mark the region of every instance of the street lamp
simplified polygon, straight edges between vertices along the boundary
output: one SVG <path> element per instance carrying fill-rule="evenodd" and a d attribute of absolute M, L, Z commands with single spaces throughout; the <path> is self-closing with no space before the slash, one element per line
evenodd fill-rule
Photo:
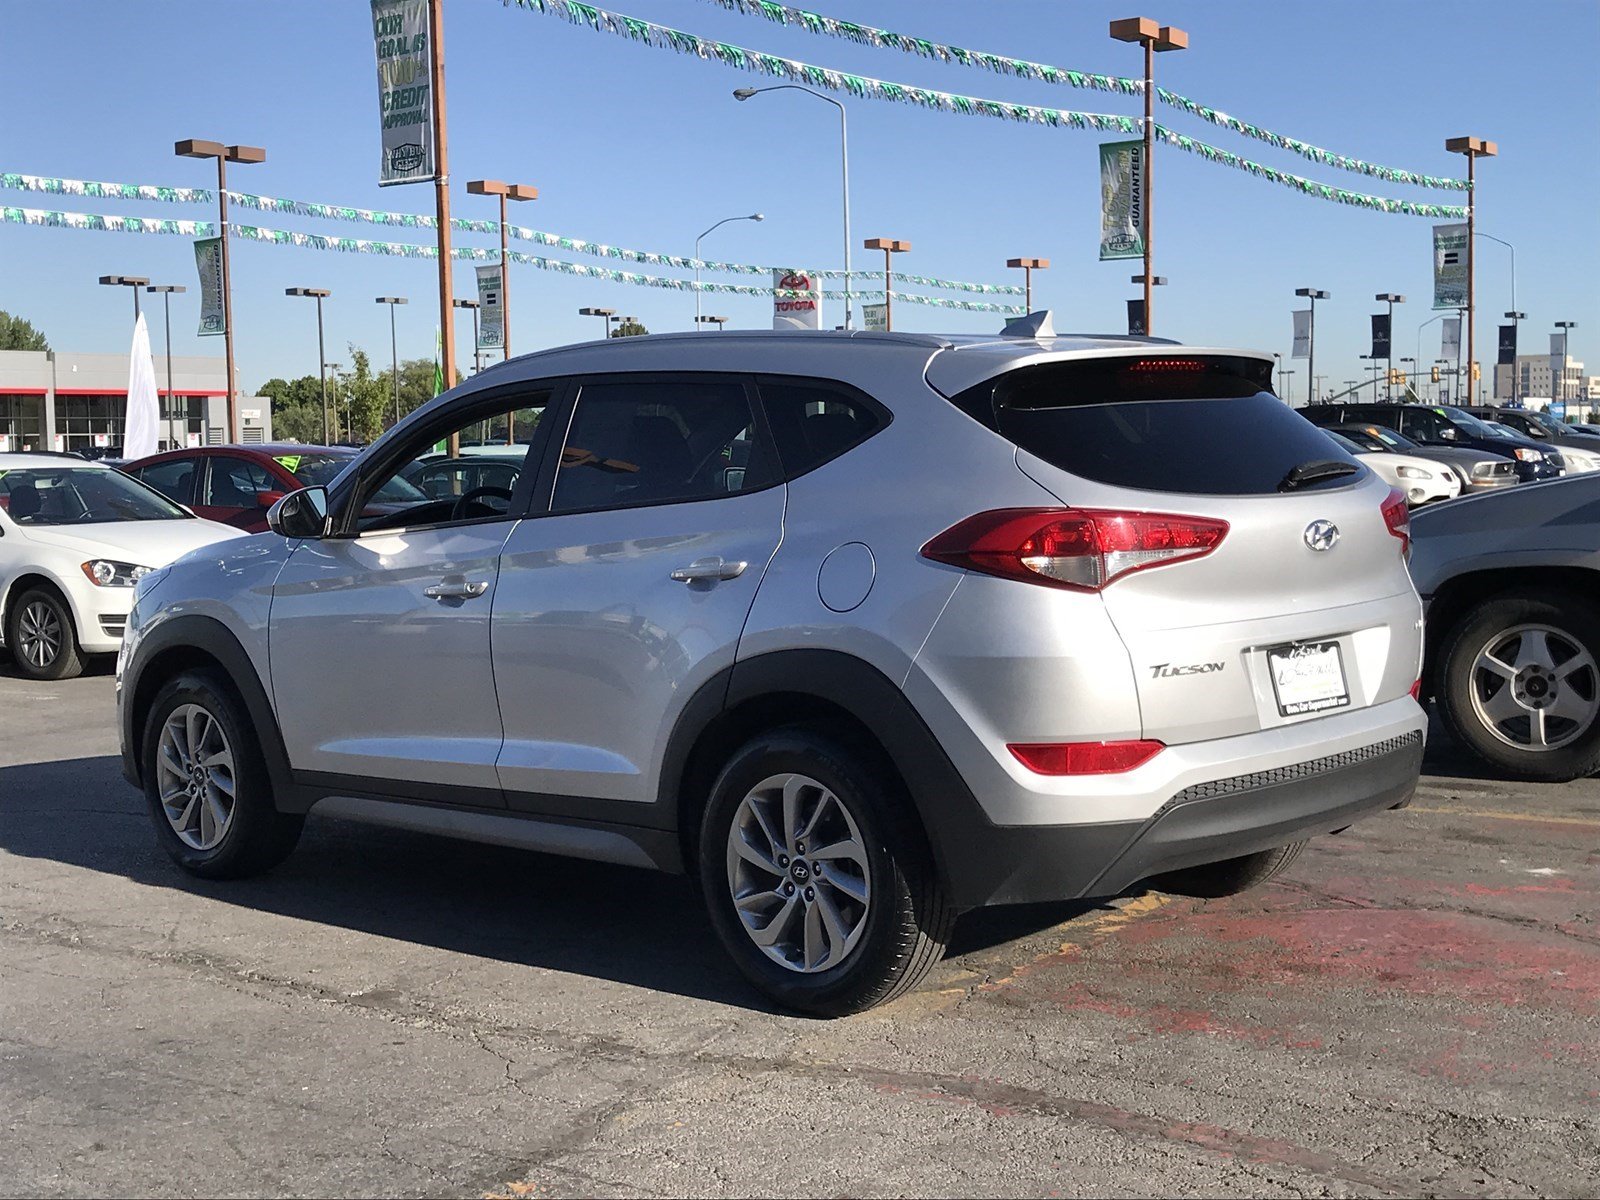
<path fill-rule="evenodd" d="M 1567 364 L 1570 357 L 1570 329 L 1578 326 L 1576 321 L 1556 321 L 1555 326 L 1563 331 L 1562 336 L 1562 360 L 1561 364 L 1560 397 L 1564 406 L 1566 399 L 1566 379 L 1568 371 Z M 1555 392 L 1557 388 L 1553 386 L 1551 391 Z"/>
<path fill-rule="evenodd" d="M 578 310 L 579 315 L 602 317 L 605 327 L 605 338 L 609 340 L 611 333 L 611 320 L 616 314 L 616 310 L 596 307 L 583 307 Z"/>
<path fill-rule="evenodd" d="M 493 180 L 474 180 L 467 183 L 468 194 L 497 196 L 499 200 L 499 220 L 501 247 L 501 349 L 503 357 L 510 358 L 509 268 L 507 201 L 529 201 L 537 199 L 538 191 L 536 187 Z"/>
<path fill-rule="evenodd" d="M 1402 369 L 1406 374 L 1407 388 L 1411 389 L 1410 382 L 1416 366 L 1417 360 L 1413 357 L 1403 357 L 1399 360 L 1402 364 Z M 1411 364 L 1411 369 L 1406 368 L 1406 364 Z M 1417 394 L 1413 389 L 1412 394 Z"/>
<path fill-rule="evenodd" d="M 375 302 L 388 305 L 391 316 L 392 375 L 395 425 L 400 422 L 400 408 L 395 307 L 408 303 L 408 298 L 402 297 L 383 296 L 375 298 Z"/>
<path fill-rule="evenodd" d="M 1130 281 L 1135 284 L 1145 284 L 1148 278 L 1148 286 L 1145 290 L 1147 296 L 1150 288 L 1168 285 L 1168 278 L 1164 276 L 1158 276 L 1148 277 L 1144 274 L 1137 274 L 1130 277 Z M 1129 301 L 1130 306 L 1136 302 L 1142 306 L 1143 311 L 1138 333 L 1144 336 L 1150 336 L 1148 302 L 1143 299 L 1136 301 Z M 1131 315 L 1129 321 L 1131 335 L 1135 332 Z"/>
<path fill-rule="evenodd" d="M 1326 300 L 1332 296 L 1328 291 L 1311 288 L 1298 288 L 1294 291 L 1296 296 L 1308 298 L 1310 305 L 1308 344 L 1308 378 L 1312 380 L 1313 389 L 1308 403 L 1315 404 L 1318 399 L 1316 383 L 1314 347 L 1315 335 L 1315 304 L 1318 299 Z"/>
<path fill-rule="evenodd" d="M 838 100 L 806 87 L 795 84 L 783 84 L 760 88 L 738 88 L 731 94 L 740 102 L 746 101 L 756 95 L 777 90 L 798 90 L 835 106 L 839 111 L 841 126 L 841 159 L 844 261 L 845 279 L 844 283 L 845 329 L 850 330 L 852 323 L 851 248 L 847 124 L 845 107 Z"/>
<path fill-rule="evenodd" d="M 324 421 L 324 445 L 331 444 L 330 413 L 327 387 L 324 336 L 322 301 L 332 293 L 326 289 L 299 287 L 284 289 L 287 296 L 312 298 L 316 300 L 320 371 Z"/>
<path fill-rule="evenodd" d="M 1048 269 L 1050 263 L 1048 259 L 1038 258 L 1025 258 L 1019 257 L 1008 259 L 1006 264 L 1008 268 L 1019 268 L 1024 271 L 1025 279 L 1025 308 L 1027 312 L 1032 312 L 1031 296 L 1031 272 L 1035 269 Z"/>
<path fill-rule="evenodd" d="M 118 275 L 105 275 L 99 277 L 99 284 L 110 286 L 126 286 L 132 289 L 136 325 L 141 312 L 139 292 L 149 284 L 149 278 Z"/>
<path fill-rule="evenodd" d="M 1520 386 L 1520 374 L 1518 356 L 1516 352 L 1519 336 L 1520 320 L 1527 318 L 1527 313 L 1513 309 L 1504 314 L 1505 318 L 1511 320 L 1513 324 L 1513 352 L 1510 367 L 1511 384 L 1510 389 L 1510 399 L 1513 407 L 1517 406 Z"/>
<path fill-rule="evenodd" d="M 174 293 L 185 293 L 186 287 L 179 285 L 154 285 L 145 288 L 149 292 L 163 295 L 166 371 L 167 375 L 168 419 L 168 427 L 169 441 L 174 443 L 171 448 L 177 448 L 172 423 L 172 411 L 175 403 L 170 328 L 170 295 Z"/>
<path fill-rule="evenodd" d="M 697 322 L 703 324 L 715 324 L 721 333 L 723 327 L 730 318 L 726 316 L 712 315 L 697 316 Z"/>
<path fill-rule="evenodd" d="M 1475 255 L 1474 251 L 1476 198 L 1475 183 L 1475 162 L 1477 158 L 1495 156 L 1498 151 L 1497 144 L 1478 137 L 1466 136 L 1445 139 L 1444 147 L 1447 152 L 1462 153 L 1466 156 L 1468 165 L 1467 214 L 1468 227 L 1467 250 L 1467 360 L 1469 364 L 1475 362 Z"/>
<path fill-rule="evenodd" d="M 885 331 L 892 330 L 892 291 L 891 258 L 893 253 L 910 251 L 912 245 L 907 241 L 885 238 L 871 238 L 864 241 L 864 248 L 871 250 L 883 250 L 884 256 Z"/>
<path fill-rule="evenodd" d="M 1392 354 L 1393 344 L 1393 307 L 1395 303 L 1404 303 L 1406 298 L 1402 295 L 1391 293 L 1381 293 L 1375 295 L 1375 299 L 1380 302 L 1386 302 L 1388 306 L 1388 336 L 1386 340 L 1389 352 L 1386 356 L 1386 368 L 1391 374 L 1394 359 Z M 1392 383 L 1386 381 L 1385 392 L 1385 398 L 1392 401 Z"/>
<path fill-rule="evenodd" d="M 694 249 L 695 271 L 696 324 L 700 323 L 701 303 L 701 281 L 700 248 L 703 238 L 724 224 L 736 221 L 747 221 L 760 222 L 764 221 L 764 213 L 754 213 L 749 215 L 728 217 L 718 221 L 697 236 Z"/>
<path fill-rule="evenodd" d="M 1293 408 L 1292 393 L 1292 379 L 1296 372 L 1292 369 L 1280 370 L 1280 375 L 1286 382 L 1283 386 L 1283 401 L 1288 407 Z"/>
<path fill-rule="evenodd" d="M 481 353 L 478 349 L 479 311 L 480 305 L 477 300 L 455 297 L 452 301 L 453 308 L 471 310 L 474 323 L 474 362 L 475 372 L 481 369 Z"/>
<path fill-rule="evenodd" d="M 1153 267 L 1153 182 L 1152 159 L 1154 122 L 1153 117 L 1154 84 L 1153 79 L 1153 56 L 1155 52 L 1182 50 L 1188 48 L 1188 34 L 1172 26 L 1160 26 L 1152 19 L 1137 17 L 1111 21 L 1108 34 L 1114 39 L 1143 45 L 1144 51 L 1144 100 L 1141 222 L 1144 246 L 1144 314 L 1146 335 L 1153 333 L 1152 307 Z"/>
<path fill-rule="evenodd" d="M 343 364 L 336 362 L 322 362 L 324 385 L 325 389 L 327 372 L 332 371 L 334 375 L 334 389 L 333 406 L 334 422 L 333 435 L 337 435 L 338 429 L 337 398 L 337 374 Z M 334 444 L 329 440 L 328 445 Z M 347 434 L 352 431 L 347 430 Z"/>
<path fill-rule="evenodd" d="M 1358 355 L 1359 359 L 1369 365 L 1365 368 L 1372 372 L 1371 382 L 1374 390 L 1374 402 L 1378 400 L 1378 357 L 1371 355 Z"/>
<path fill-rule="evenodd" d="M 226 181 L 226 165 L 229 161 L 244 164 L 258 164 L 265 161 L 265 152 L 263 148 L 237 145 L 226 146 L 214 141 L 187 139 L 175 143 L 174 151 L 177 156 L 196 158 L 215 158 L 217 165 L 217 189 L 219 212 L 217 235 L 220 239 L 221 253 L 225 357 L 227 380 L 227 407 L 228 441 L 237 439 L 236 418 L 236 388 L 234 350 L 234 326 L 231 313 L 231 274 L 228 221 L 228 195 Z"/>

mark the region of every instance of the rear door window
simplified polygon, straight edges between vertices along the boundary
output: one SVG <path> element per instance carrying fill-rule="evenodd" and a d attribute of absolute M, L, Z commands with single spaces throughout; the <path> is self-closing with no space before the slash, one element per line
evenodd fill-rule
<path fill-rule="evenodd" d="M 872 435 L 886 423 L 885 415 L 870 401 L 844 386 L 817 382 L 764 379 L 757 385 L 785 477 L 792 479 L 836 458 Z"/>
<path fill-rule="evenodd" d="M 174 502 L 187 505 L 193 501 L 193 484 L 197 463 L 190 459 L 180 459 L 151 464 L 138 470 L 137 476 L 143 482 L 161 493 Z"/>
<path fill-rule="evenodd" d="M 1354 459 L 1268 391 L 1271 364 L 1244 358 L 1187 359 L 1130 357 L 1040 364 L 1015 370 L 955 398 L 957 405 L 1024 450 L 1076 476 L 1115 486 L 1156 491 L 1216 495 L 1253 495 L 1276 493 L 1294 468 L 1312 463 L 1355 463 Z M 1362 469 L 1302 486 L 1301 490 L 1347 485 Z"/>

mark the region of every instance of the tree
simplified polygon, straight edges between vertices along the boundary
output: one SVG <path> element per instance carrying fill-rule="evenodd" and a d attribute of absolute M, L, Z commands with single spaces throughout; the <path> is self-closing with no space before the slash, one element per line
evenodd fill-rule
<path fill-rule="evenodd" d="M 649 331 L 644 325 L 635 319 L 628 319 L 619 323 L 617 327 L 611 332 L 611 337 L 616 338 L 648 335 Z"/>
<path fill-rule="evenodd" d="M 340 375 L 340 406 L 347 418 L 345 431 L 350 440 L 370 443 L 393 421 L 391 391 L 383 386 L 384 382 L 381 378 L 373 376 L 367 352 L 347 343 L 353 369 Z"/>
<path fill-rule="evenodd" d="M 318 444 L 324 442 L 324 421 L 321 382 L 319 376 L 307 375 L 291 381 L 280 378 L 270 379 L 257 390 L 260 395 L 270 399 L 273 418 L 273 435 L 279 440 Z"/>
<path fill-rule="evenodd" d="M 46 337 L 24 318 L 0 310 L 0 350 L 46 351 L 50 348 Z"/>

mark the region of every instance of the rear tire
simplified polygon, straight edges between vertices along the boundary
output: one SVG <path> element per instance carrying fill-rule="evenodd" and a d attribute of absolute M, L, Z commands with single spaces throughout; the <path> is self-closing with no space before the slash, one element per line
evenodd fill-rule
<path fill-rule="evenodd" d="M 69 605 L 54 587 L 32 587 L 15 599 L 8 608 L 6 624 L 6 640 L 19 673 L 28 678 L 41 681 L 58 681 L 76 677 L 83 671 L 84 663 Z"/>
<path fill-rule="evenodd" d="M 1575 594 L 1524 589 L 1504 594 L 1472 609 L 1443 639 L 1437 698 L 1445 722 L 1458 741 L 1491 766 L 1516 778 L 1562 783 L 1593 774 L 1600 766 L 1600 604 Z M 1487 656 L 1518 670 L 1516 679 L 1499 679 Z M 1548 657 L 1565 656 L 1552 673 L 1540 669 L 1538 644 Z M 1541 748 L 1533 742 L 1540 728 L 1552 744 Z"/>
<path fill-rule="evenodd" d="M 259 874 L 277 865 L 294 849 L 303 828 L 304 816 L 278 813 L 260 744 L 240 703 L 225 680 L 208 671 L 188 671 L 163 685 L 151 705 L 141 744 L 141 776 L 159 842 L 176 863 L 191 874 L 207 879 L 237 879 Z"/>
<path fill-rule="evenodd" d="M 1293 863 L 1308 842 L 1301 841 L 1223 861 L 1183 869 L 1152 878 L 1149 882 L 1159 890 L 1181 895 L 1202 898 L 1220 898 L 1235 895 L 1265 883 Z"/>
<path fill-rule="evenodd" d="M 700 881 L 713 925 L 738 968 L 757 989 L 786 1008 L 826 1017 L 851 1015 L 891 999 L 915 986 L 943 954 L 955 915 L 938 880 L 921 829 L 897 776 L 879 757 L 821 730 L 790 726 L 758 736 L 734 754 L 715 783 L 699 833 Z"/>

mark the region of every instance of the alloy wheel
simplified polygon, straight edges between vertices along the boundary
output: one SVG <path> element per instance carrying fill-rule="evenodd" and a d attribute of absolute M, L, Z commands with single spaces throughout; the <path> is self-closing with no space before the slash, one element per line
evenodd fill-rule
<path fill-rule="evenodd" d="M 1600 715 L 1600 671 L 1593 656 L 1571 634 L 1548 625 L 1528 624 L 1495 633 L 1473 659 L 1470 691 L 1473 709 L 1480 722 L 1499 740 L 1522 750 L 1544 751 L 1559 749 L 1583 735 Z"/>
<path fill-rule="evenodd" d="M 733 816 L 727 840 L 727 880 L 733 902 L 745 932 L 769 959 L 792 971 L 809 974 L 837 967 L 852 953 L 864 932 L 871 903 L 870 875 L 866 845 L 853 814 L 837 794 L 816 779 L 787 772 L 767 778 L 750 789 Z"/>
<path fill-rule="evenodd" d="M 55 609 L 47 601 L 35 600 L 23 609 L 18 624 L 19 651 L 22 658 L 35 669 L 44 670 L 53 665 L 61 652 L 63 640 L 63 628 L 61 620 Z"/>
<path fill-rule="evenodd" d="M 188 847 L 203 851 L 215 848 L 226 835 L 235 811 L 236 778 L 233 752 L 220 722 L 204 707 L 194 703 L 179 705 L 168 716 L 162 728 L 157 749 L 157 786 L 163 811 L 174 832 Z"/>

